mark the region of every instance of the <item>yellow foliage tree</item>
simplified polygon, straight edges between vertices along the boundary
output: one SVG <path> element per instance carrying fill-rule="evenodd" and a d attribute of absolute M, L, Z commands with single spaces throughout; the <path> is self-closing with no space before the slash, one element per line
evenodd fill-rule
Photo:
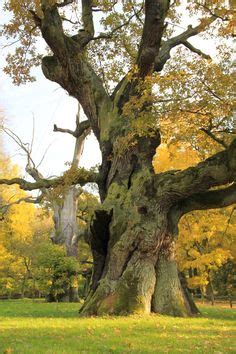
<path fill-rule="evenodd" d="M 200 288 L 202 293 L 205 294 L 213 295 L 212 281 L 212 277 L 217 270 L 230 260 L 235 262 L 236 258 L 235 240 L 236 230 L 236 219 L 233 212 L 235 207 L 225 208 L 225 209 L 203 212 L 198 211 L 185 215 L 181 221 L 179 227 L 180 232 L 177 244 L 177 259 L 180 271 L 188 271 L 188 284 L 190 288 Z"/>
<path fill-rule="evenodd" d="M 49 220 L 42 219 L 42 210 L 29 203 L 22 202 L 18 205 L 18 201 L 27 197 L 26 192 L 22 191 L 17 185 L 7 187 L 5 186 L 0 186 L 0 209 L 1 213 L 0 230 L 0 282 L 0 293 L 9 295 L 12 292 L 24 295 L 27 280 L 34 278 L 32 263 L 35 256 L 36 249 L 40 246 L 40 242 L 45 241 L 48 237 L 48 232 L 51 226 L 50 218 Z M 12 165 L 9 159 L 1 153 L 0 158 L 0 174 L 1 178 L 10 178 L 18 174 L 18 170 L 17 166 Z"/>

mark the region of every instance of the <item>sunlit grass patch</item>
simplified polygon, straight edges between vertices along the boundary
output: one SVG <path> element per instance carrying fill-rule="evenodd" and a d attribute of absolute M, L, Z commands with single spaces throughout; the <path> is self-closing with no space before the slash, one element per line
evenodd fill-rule
<path fill-rule="evenodd" d="M 236 353 L 235 338 L 235 310 L 222 308 L 202 306 L 202 317 L 185 319 L 154 315 L 144 316 L 89 318 L 79 318 L 78 314 L 79 304 L 47 303 L 17 300 L 0 302 L 0 352 L 4 353 L 67 353 L 170 353 Z"/>

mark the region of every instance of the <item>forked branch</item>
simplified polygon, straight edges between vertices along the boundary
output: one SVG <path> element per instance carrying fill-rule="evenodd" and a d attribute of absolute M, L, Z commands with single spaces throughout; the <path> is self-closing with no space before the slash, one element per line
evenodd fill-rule
<path fill-rule="evenodd" d="M 162 45 L 159 53 L 157 53 L 155 60 L 155 71 L 161 71 L 165 64 L 167 62 L 170 57 L 170 51 L 175 47 L 182 44 L 192 51 L 206 58 L 207 59 L 209 59 L 209 56 L 205 54 L 201 51 L 190 44 L 187 40 L 191 37 L 197 35 L 202 32 L 208 27 L 216 20 L 216 16 L 212 16 L 212 17 L 204 19 L 202 19 L 199 25 L 194 27 L 190 26 L 188 26 L 187 30 L 183 32 L 177 36 L 171 38 L 164 42 Z"/>
<path fill-rule="evenodd" d="M 54 123 L 54 127 L 53 131 L 55 132 L 58 132 L 67 133 L 75 137 L 76 138 L 78 138 L 84 134 L 87 129 L 88 131 L 90 127 L 90 123 L 87 119 L 86 121 L 83 121 L 77 125 L 76 129 L 73 131 L 69 129 L 60 128 L 55 124 Z"/>

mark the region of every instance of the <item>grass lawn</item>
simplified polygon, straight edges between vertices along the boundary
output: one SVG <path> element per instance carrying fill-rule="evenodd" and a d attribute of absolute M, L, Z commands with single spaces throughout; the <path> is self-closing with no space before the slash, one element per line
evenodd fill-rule
<path fill-rule="evenodd" d="M 89 353 L 157 353 L 236 353 L 236 313 L 235 309 L 218 307 L 200 306 L 202 313 L 201 317 L 189 319 L 175 318 L 157 315 L 144 316 L 89 318 L 78 318 L 78 304 L 58 304 L 27 300 L 12 300 L 10 301 L 0 301 L 0 353 L 43 353 Z"/>

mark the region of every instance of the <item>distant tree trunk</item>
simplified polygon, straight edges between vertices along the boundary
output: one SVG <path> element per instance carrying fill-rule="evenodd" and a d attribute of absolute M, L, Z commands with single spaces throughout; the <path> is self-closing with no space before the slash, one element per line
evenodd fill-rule
<path fill-rule="evenodd" d="M 68 257 L 73 257 L 78 260 L 78 249 L 79 233 L 77 219 L 77 215 L 78 197 L 81 193 L 81 189 L 79 189 L 75 186 L 70 186 L 64 191 L 61 199 L 52 201 L 52 205 L 54 225 L 54 230 L 51 238 L 54 243 L 65 245 L 66 249 L 66 253 Z M 90 128 L 86 128 L 76 139 L 72 164 L 73 167 L 77 168 L 79 164 L 83 149 L 85 137 L 90 133 Z M 74 285 L 71 285 L 69 289 L 65 289 L 64 295 L 60 296 L 60 301 L 67 302 L 79 302 L 78 287 L 76 278 L 78 278 L 78 274 L 73 274 L 75 281 Z M 78 105 L 78 112 L 76 118 L 76 129 L 78 129 L 80 122 L 80 109 Z M 61 131 L 62 129 L 56 127 L 54 131 Z"/>
<path fill-rule="evenodd" d="M 214 306 L 215 302 L 214 291 L 213 286 L 209 272 L 208 275 L 208 283 L 206 287 L 206 293 L 209 298 L 211 302 L 212 306 Z"/>
<path fill-rule="evenodd" d="M 65 192 L 61 201 L 57 203 L 53 202 L 53 211 L 54 229 L 53 233 L 51 237 L 53 242 L 57 244 L 65 245 L 66 249 L 66 253 L 68 257 L 73 257 L 78 260 L 78 244 L 79 232 L 78 228 L 76 214 L 77 216 L 77 206 L 78 192 L 75 187 L 72 186 Z M 78 291 L 78 287 L 71 286 L 69 289 L 65 289 L 65 293 L 60 300 L 65 302 L 66 301 L 75 302 L 79 301 Z M 73 278 L 77 276 L 73 274 Z"/>
<path fill-rule="evenodd" d="M 194 315 L 195 314 L 200 314 L 200 312 L 197 307 L 194 301 L 193 296 L 188 287 L 187 280 L 184 273 L 183 272 L 179 272 L 179 277 L 182 288 L 186 298 L 188 299 L 188 303 L 189 303 L 191 309 L 191 313 Z"/>

